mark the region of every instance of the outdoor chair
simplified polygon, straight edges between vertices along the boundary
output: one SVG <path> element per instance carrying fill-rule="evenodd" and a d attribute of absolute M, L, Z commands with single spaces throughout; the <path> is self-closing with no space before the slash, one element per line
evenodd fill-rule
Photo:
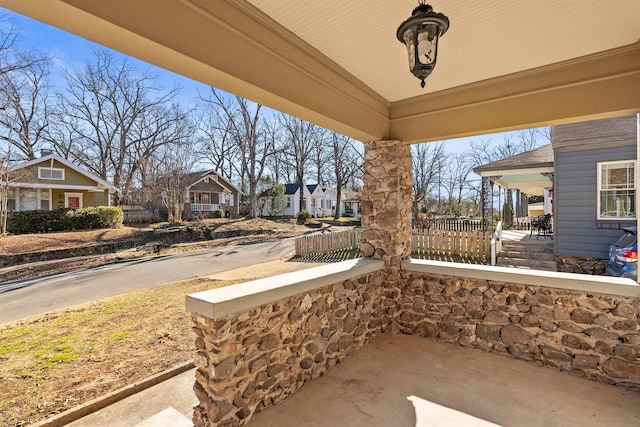
<path fill-rule="evenodd" d="M 541 234 L 545 237 L 552 237 L 551 220 L 551 214 L 545 214 L 547 215 L 538 216 L 532 219 L 530 237 L 531 237 L 535 234 L 537 240 Z"/>

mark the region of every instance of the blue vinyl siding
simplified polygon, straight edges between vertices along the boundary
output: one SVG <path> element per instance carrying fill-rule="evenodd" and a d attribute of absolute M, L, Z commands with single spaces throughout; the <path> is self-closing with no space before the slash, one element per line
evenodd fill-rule
<path fill-rule="evenodd" d="M 554 197 L 554 227 L 556 255 L 597 258 L 608 258 L 608 247 L 623 233 L 621 227 L 632 226 L 636 224 L 636 220 L 597 220 L 597 199 L 598 195 L 597 174 L 597 162 L 628 160 L 636 160 L 636 144 L 625 146 L 583 150 L 584 151 L 555 152 Z"/>

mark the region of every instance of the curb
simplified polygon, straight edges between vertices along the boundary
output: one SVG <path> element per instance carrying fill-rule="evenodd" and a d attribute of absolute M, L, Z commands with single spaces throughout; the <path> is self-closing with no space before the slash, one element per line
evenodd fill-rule
<path fill-rule="evenodd" d="M 41 421 L 31 425 L 31 427 L 60 427 L 72 422 L 115 403 L 123 399 L 167 380 L 175 376 L 185 372 L 195 367 L 193 361 L 191 361 L 175 367 L 109 393 L 100 397 Z"/>

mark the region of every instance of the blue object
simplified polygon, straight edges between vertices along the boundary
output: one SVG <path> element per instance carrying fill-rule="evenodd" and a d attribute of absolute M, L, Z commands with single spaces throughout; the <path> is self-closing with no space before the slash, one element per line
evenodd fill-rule
<path fill-rule="evenodd" d="M 637 281 L 638 263 L 637 227 L 630 227 L 622 229 L 626 232 L 609 248 L 609 260 L 606 267 L 606 271 L 607 275 L 630 278 Z"/>

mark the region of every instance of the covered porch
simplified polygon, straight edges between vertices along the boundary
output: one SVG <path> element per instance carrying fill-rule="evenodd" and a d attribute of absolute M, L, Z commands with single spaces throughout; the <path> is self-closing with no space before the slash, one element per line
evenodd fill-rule
<path fill-rule="evenodd" d="M 504 426 L 572 426 L 599 427 L 603 425 L 636 426 L 640 421 L 640 394 L 517 360 L 493 355 L 456 345 L 404 335 L 382 334 L 321 377 L 305 386 L 280 404 L 256 414 L 248 424 L 266 427 L 321 427 L 341 425 L 359 427 L 467 426 L 491 423 Z M 133 395 L 97 412 L 70 423 L 68 427 L 93 427 L 97 425 L 108 425 L 112 427 L 149 426 L 188 426 L 197 400 L 192 392 L 194 369 Z M 420 412 L 417 416 L 409 396 L 416 396 Z"/>
<path fill-rule="evenodd" d="M 605 383 L 616 383 L 636 400 L 640 377 L 638 325 L 640 288 L 630 280 L 580 276 L 551 272 L 517 272 L 505 268 L 410 260 L 412 163 L 410 144 L 640 112 L 640 54 L 639 2 L 622 2 L 605 5 L 593 0 L 582 2 L 578 14 L 573 3 L 499 2 L 488 6 L 446 2 L 436 8 L 450 17 L 453 26 L 440 45 L 438 67 L 427 81 L 426 91 L 407 71 L 406 52 L 395 38 L 397 26 L 407 17 L 416 2 L 313 1 L 158 1 L 152 0 L 99 2 L 78 0 L 0 0 L 0 4 L 166 68 L 363 141 L 365 146 L 361 252 L 367 259 L 351 264 L 338 264 L 303 275 L 287 275 L 189 296 L 187 307 L 193 314 L 196 354 L 195 393 L 199 401 L 194 417 L 195 425 L 243 425 L 291 395 L 311 380 L 320 381 L 338 365 L 388 334 L 402 334 L 490 352 L 529 362 L 530 369 L 542 364 Z M 484 390 L 464 396 L 470 415 L 500 424 L 500 406 L 485 406 Z M 594 15 L 609 30 L 596 37 L 582 29 L 591 27 Z M 436 400 L 434 388 L 418 390 L 424 400 Z M 419 368 L 403 358 L 396 360 L 418 376 Z M 454 383 L 457 373 L 449 369 L 440 372 Z M 552 16 L 554 31 L 540 31 Z M 313 410 L 330 411 L 318 400 Z M 377 392 L 374 387 L 361 389 L 371 397 Z M 414 345 L 391 335 L 402 345 Z M 587 388 L 580 397 L 590 399 Z M 397 383 L 406 375 L 398 371 Z M 493 387 L 501 387 L 496 375 Z"/>
<path fill-rule="evenodd" d="M 299 426 L 318 427 L 343 425 L 353 427 L 411 427 L 486 426 L 490 425 L 511 426 L 562 426 L 574 425 L 599 427 L 603 425 L 632 426 L 640 424 L 640 394 L 561 373 L 547 368 L 454 345 L 405 335 L 382 334 L 321 377 L 304 387 L 281 404 L 255 415 L 249 425 L 268 427 L 290 427 Z"/>
<path fill-rule="evenodd" d="M 521 229 L 541 232 L 536 220 L 545 215 L 550 215 L 552 226 L 553 210 L 554 156 L 552 146 L 549 144 L 532 150 L 474 168 L 473 171 L 481 177 L 482 181 L 481 191 L 482 213 L 486 228 L 490 230 L 490 225 L 486 219 L 495 217 L 496 209 L 500 213 L 506 229 Z M 505 191 L 505 197 L 498 197 L 498 204 L 494 199 L 494 184 Z M 510 212 L 503 212 L 508 205 Z M 535 197 L 536 203 L 531 202 Z"/>

